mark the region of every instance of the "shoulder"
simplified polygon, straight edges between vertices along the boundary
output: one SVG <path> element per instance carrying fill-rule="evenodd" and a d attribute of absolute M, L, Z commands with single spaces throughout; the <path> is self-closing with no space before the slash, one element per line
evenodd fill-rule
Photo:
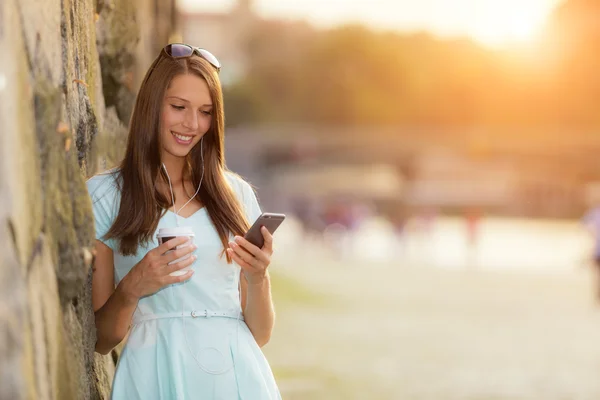
<path fill-rule="evenodd" d="M 118 176 L 118 169 L 111 169 L 93 176 L 86 181 L 87 190 L 92 199 L 97 200 L 107 197 L 115 197 L 118 193 L 118 186 L 117 182 Z"/>
<path fill-rule="evenodd" d="M 247 181 L 238 174 L 231 171 L 226 171 L 225 174 L 227 180 L 236 194 L 244 199 L 251 195 L 255 195 L 254 188 Z"/>
<path fill-rule="evenodd" d="M 242 204 L 246 213 L 246 217 L 251 221 L 256 220 L 261 213 L 261 209 L 254 188 L 245 180 L 239 175 L 230 171 L 226 171 L 226 177 L 233 190 Z"/>

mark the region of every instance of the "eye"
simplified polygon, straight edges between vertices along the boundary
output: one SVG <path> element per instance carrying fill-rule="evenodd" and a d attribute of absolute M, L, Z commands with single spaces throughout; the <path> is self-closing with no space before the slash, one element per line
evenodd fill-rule
<path fill-rule="evenodd" d="M 180 111 L 184 109 L 186 107 L 182 106 L 174 105 L 173 104 L 171 105 L 175 110 L 179 110 Z"/>
<path fill-rule="evenodd" d="M 206 115 L 212 115 L 212 109 L 211 111 L 207 111 L 204 110 L 200 112 Z"/>

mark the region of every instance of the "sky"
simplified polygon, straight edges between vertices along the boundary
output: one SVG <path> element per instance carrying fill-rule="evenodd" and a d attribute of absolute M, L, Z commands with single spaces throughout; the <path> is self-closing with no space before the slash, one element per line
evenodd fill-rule
<path fill-rule="evenodd" d="M 351 22 L 359 22 L 375 28 L 403 31 L 427 31 L 443 37 L 468 36 L 484 44 L 495 47 L 502 47 L 516 43 L 520 44 L 534 40 L 546 19 L 560 0 L 350 0 L 254 0 L 254 9 L 261 16 L 267 18 L 303 19 L 319 27 L 328 27 Z M 228 9 L 234 4 L 235 0 L 178 0 L 182 10 L 196 10 L 219 11 Z"/>

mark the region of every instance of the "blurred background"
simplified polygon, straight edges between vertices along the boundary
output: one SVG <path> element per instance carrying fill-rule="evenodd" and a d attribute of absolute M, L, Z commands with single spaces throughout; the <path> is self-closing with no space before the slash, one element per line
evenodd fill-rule
<path fill-rule="evenodd" d="M 600 1 L 584 0 L 328 1 L 180 1 L 178 5 L 181 40 L 212 50 L 222 61 L 225 87 L 228 166 L 255 184 L 264 211 L 285 212 L 289 218 L 275 236 L 278 249 L 272 270 L 278 319 L 273 339 L 265 348 L 285 399 L 600 399 L 599 315 L 594 233 L 599 223 L 594 211 L 582 219 L 600 200 L 600 119 L 598 109 L 600 97 Z"/>
<path fill-rule="evenodd" d="M 86 178 L 120 161 L 135 93 L 150 62 L 167 42 L 181 41 L 209 49 L 221 60 L 226 112 L 226 154 L 228 167 L 253 183 L 264 211 L 287 213 L 288 218 L 275 235 L 276 251 L 271 269 L 277 318 L 274 334 L 265 350 L 285 399 L 533 400 L 600 399 L 600 238 L 600 112 L 600 0 L 358 0 L 348 1 L 235 0 L 51 0 L 0 1 L 0 48 L 6 56 L 0 64 L 0 167 L 13 173 L 0 175 L 0 247 L 0 320 L 7 328 L 0 349 L 0 399 L 105 399 L 120 349 L 105 357 L 94 353 L 89 308 L 90 249 L 92 245 L 91 214 L 83 184 Z"/>

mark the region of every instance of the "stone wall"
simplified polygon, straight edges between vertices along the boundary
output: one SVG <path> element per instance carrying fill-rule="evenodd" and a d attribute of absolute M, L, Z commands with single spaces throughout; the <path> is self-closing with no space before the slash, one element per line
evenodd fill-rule
<path fill-rule="evenodd" d="M 91 204 L 85 188 L 85 179 L 96 172 L 112 165 L 119 159 L 124 146 L 128 120 L 142 75 L 162 46 L 169 40 L 175 19 L 174 0 L 0 0 L 0 400 L 44 399 L 107 399 L 118 353 L 102 356 L 94 353 L 95 333 L 93 312 L 91 306 L 91 268 L 94 242 Z"/>

